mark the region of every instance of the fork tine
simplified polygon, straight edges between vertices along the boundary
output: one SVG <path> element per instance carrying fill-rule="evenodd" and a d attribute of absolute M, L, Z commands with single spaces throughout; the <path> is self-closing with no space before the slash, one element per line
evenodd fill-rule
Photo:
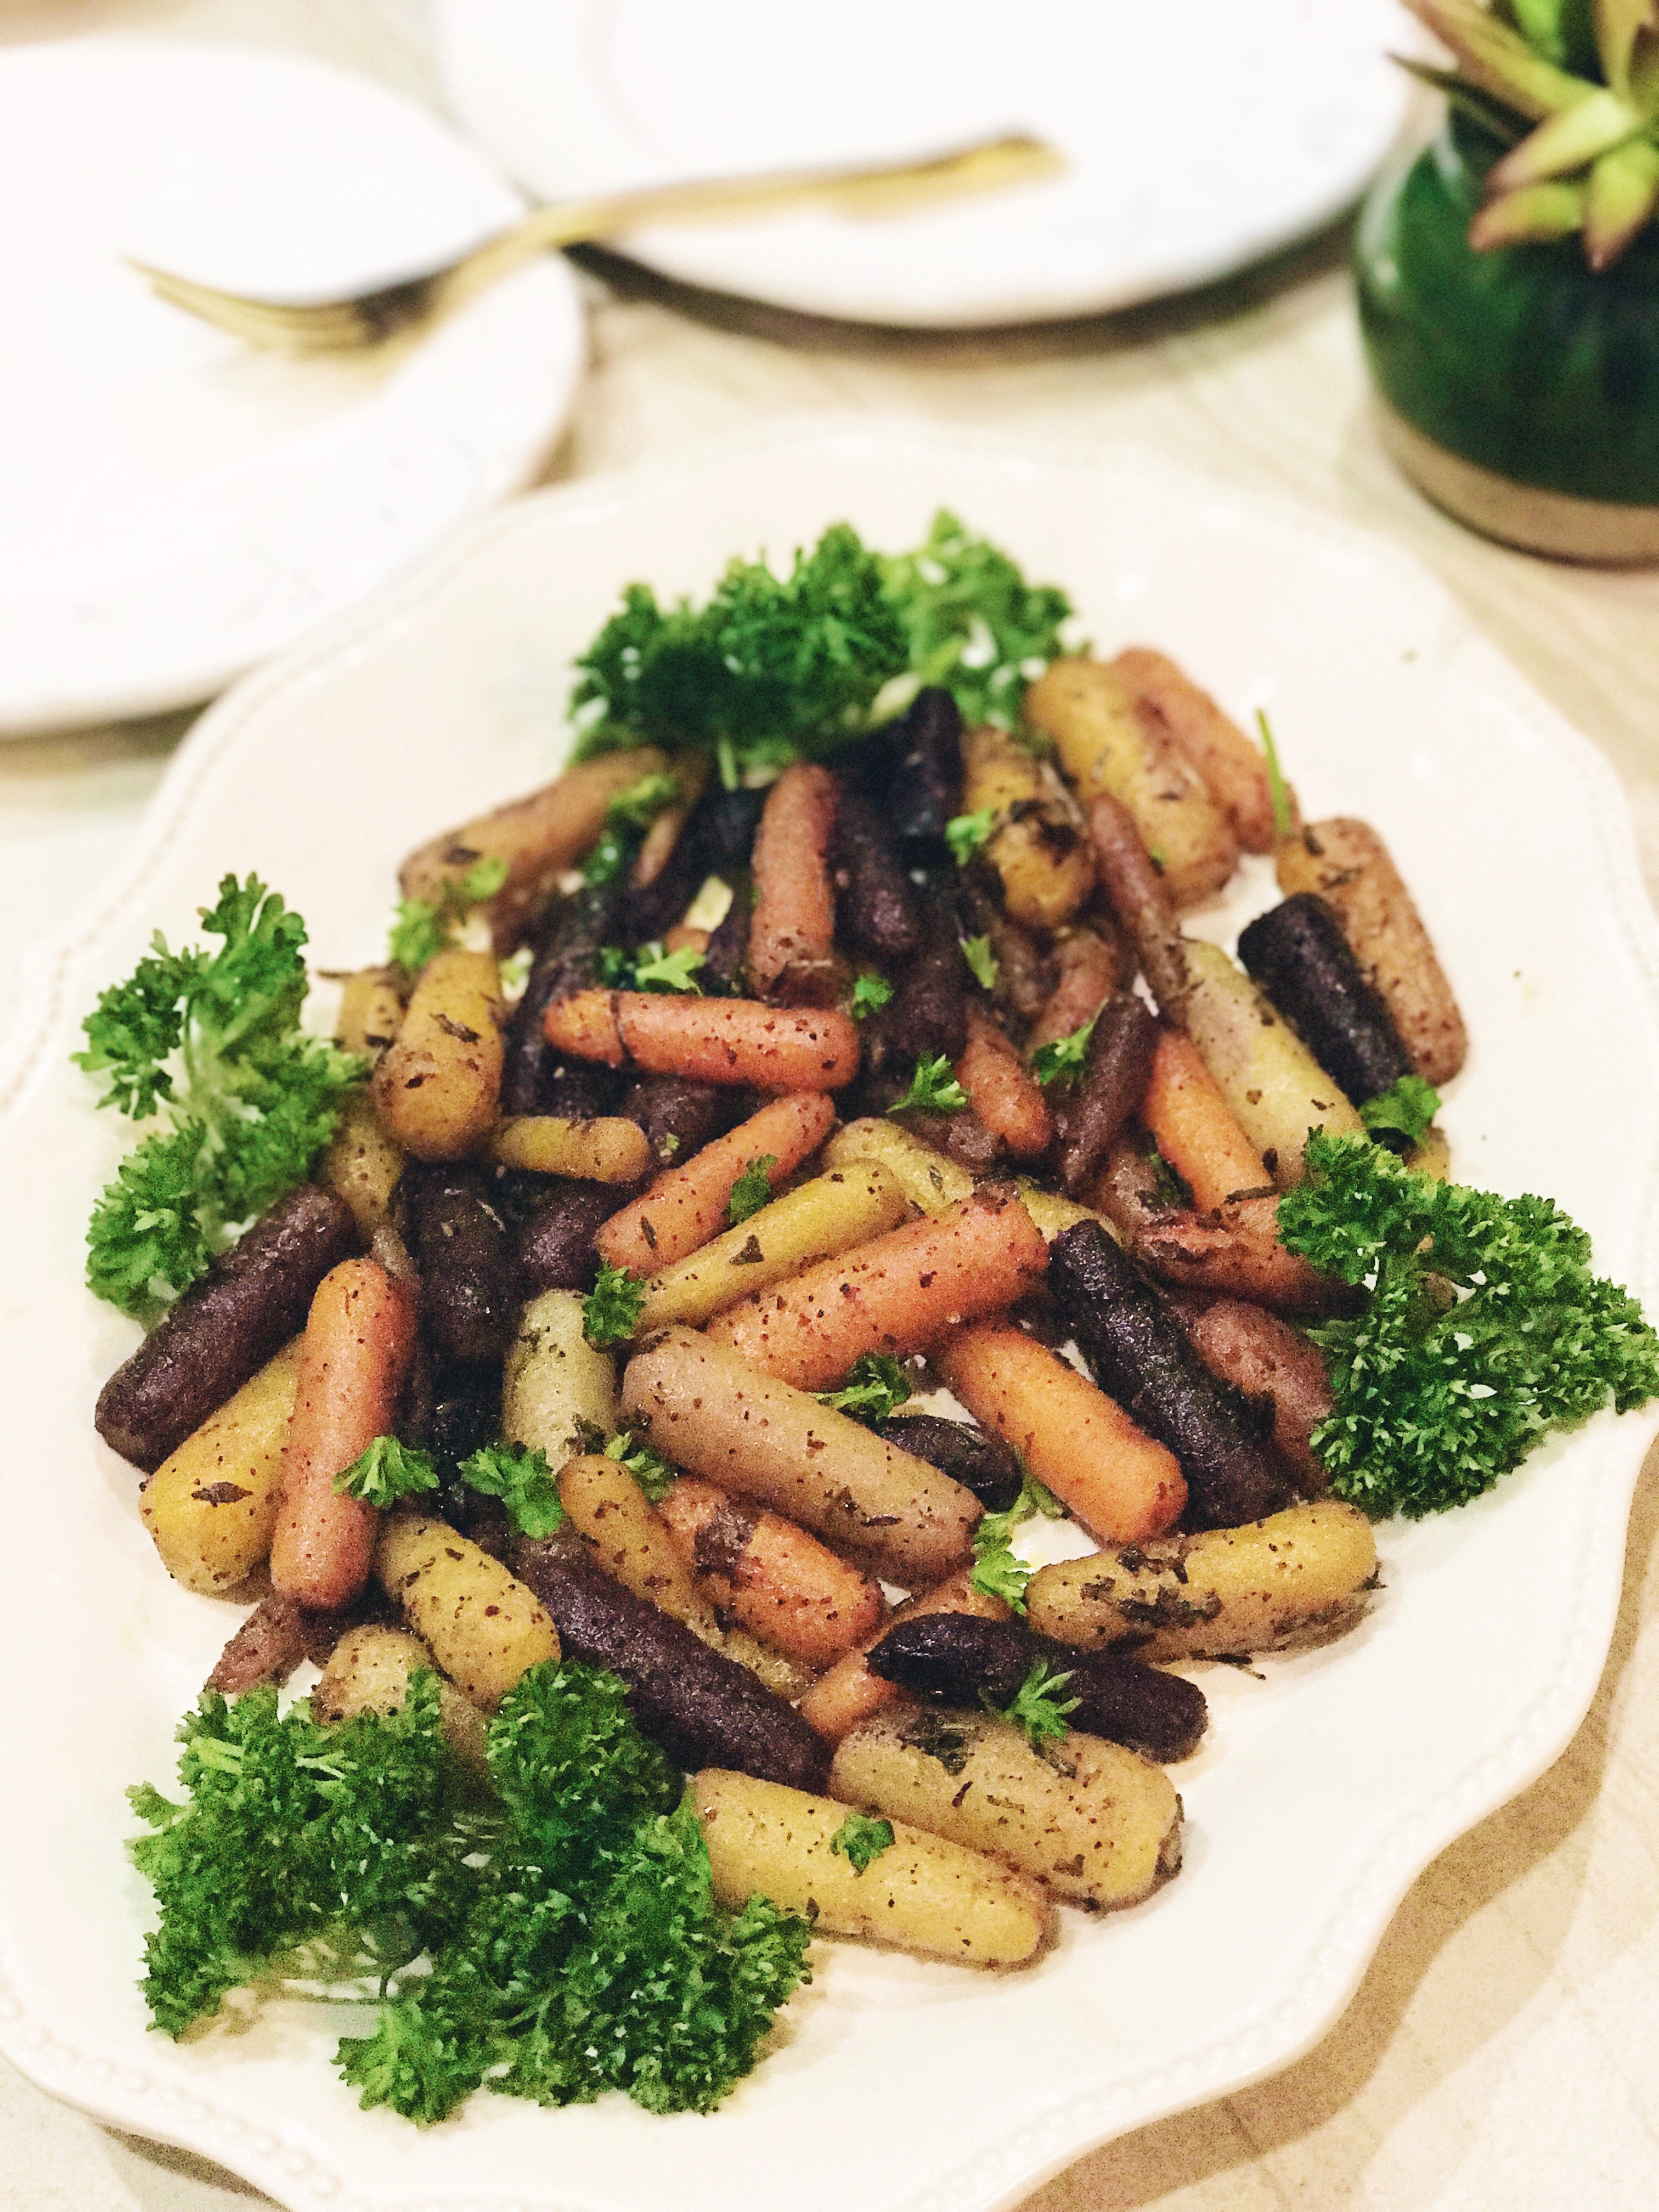
<path fill-rule="evenodd" d="M 237 337 L 266 346 L 280 344 L 307 351 L 356 349 L 382 332 L 377 322 L 362 311 L 365 303 L 349 301 L 295 304 L 252 300 L 133 261 L 130 265 L 145 277 L 159 297 Z"/>

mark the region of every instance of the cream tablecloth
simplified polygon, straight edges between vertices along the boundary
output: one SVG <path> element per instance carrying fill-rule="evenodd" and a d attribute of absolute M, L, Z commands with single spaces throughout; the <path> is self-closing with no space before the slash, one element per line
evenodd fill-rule
<path fill-rule="evenodd" d="M 1083 2160 L 1030 2199 L 1028 2212 L 1652 2212 L 1659 2187 L 1659 1485 L 1638 1494 L 1614 1649 L 1592 1711 L 1569 1752 L 1540 1782 L 1445 1853 L 1413 1887 L 1349 2011 L 1320 2047 L 1276 2081 L 1133 2135 Z M 752 311 L 591 284 L 592 368 L 550 477 L 565 480 L 669 456 L 703 436 L 785 413 L 856 406 L 1075 442 L 1138 439 L 1243 485 L 1270 486 L 1395 538 L 1436 570 L 1483 629 L 1607 752 L 1630 795 L 1650 889 L 1659 890 L 1659 576 L 1575 572 L 1506 553 L 1469 537 L 1422 503 L 1390 469 L 1370 422 L 1340 243 L 1333 238 L 1202 297 L 1109 319 L 991 337 L 928 340 L 818 328 Z M 0 747 L 0 933 L 8 945 L 67 917 L 81 886 L 120 859 L 190 715 Z M 41 2094 L 0 2060 L 0 2209 L 15 2212 L 219 2212 L 256 2192 L 198 2160 L 111 2132 Z M 419 0 L 73 0 L 55 6 L 0 0 L 0 40 L 115 28 L 306 48 L 435 100 Z M 0 1794 L 7 1818 L 27 1818 L 27 1790 L 12 1775 Z M 0 971 L 0 1030 L 15 1012 L 15 975 Z"/>

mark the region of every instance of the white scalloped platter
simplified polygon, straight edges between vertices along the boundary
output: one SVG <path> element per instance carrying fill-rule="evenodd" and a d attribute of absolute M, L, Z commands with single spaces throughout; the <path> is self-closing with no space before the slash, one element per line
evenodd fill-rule
<path fill-rule="evenodd" d="M 1159 9 L 1122 0 L 1025 0 L 1014 18 L 1006 0 L 843 0 L 819 9 L 758 0 L 434 0 L 434 25 L 446 94 L 463 125 L 530 191 L 552 199 L 698 175 L 791 166 L 899 161 L 1017 128 L 1038 135 L 1064 156 L 1066 173 L 1049 182 L 870 221 L 815 208 L 770 222 L 645 229 L 609 242 L 675 279 L 810 313 L 897 326 L 967 327 L 1100 313 L 1212 280 L 1328 222 L 1358 197 L 1401 126 L 1408 83 L 1386 57 L 1413 33 L 1395 0 L 1198 0 Z"/>
<path fill-rule="evenodd" d="M 1336 2021 L 1407 1886 L 1439 1849 L 1535 1778 L 1571 1738 L 1594 1692 L 1613 1625 L 1628 1507 L 1652 1420 L 1606 1417 L 1548 1446 L 1476 1507 L 1425 1525 L 1380 1529 L 1386 1582 L 1365 1624 L 1329 1648 L 1204 1676 L 1213 1720 L 1202 1754 L 1176 1771 L 1188 1814 L 1185 1869 L 1141 1909 L 1092 1921 L 1067 1911 L 1058 1946 L 1030 1971 L 991 1977 L 829 1942 L 758 2070 L 713 2118 L 653 2119 L 619 2099 L 559 2113 L 480 2095 L 459 2119 L 427 2133 L 357 2106 L 326 2063 L 339 2022 L 292 2006 L 178 2047 L 148 2032 L 136 1984 L 147 1895 L 123 1858 L 127 1784 L 172 1774 L 171 1732 L 239 1615 L 169 1584 L 136 1515 L 134 1475 L 91 1431 L 93 1398 L 135 1333 L 81 1287 L 81 1226 L 121 1139 L 66 1058 L 96 990 L 129 969 L 157 924 L 176 940 L 223 871 L 258 869 L 307 916 L 319 967 L 356 964 L 380 948 L 399 855 L 434 830 L 544 780 L 559 760 L 569 661 L 631 579 L 701 591 L 734 550 L 783 555 L 845 516 L 882 548 L 914 544 L 944 501 L 1073 594 L 1096 643 L 1159 642 L 1238 713 L 1266 704 L 1309 814 L 1348 811 L 1378 824 L 1415 890 L 1468 1013 L 1474 1050 L 1443 1115 L 1462 1176 L 1502 1191 L 1547 1190 L 1592 1231 L 1601 1269 L 1653 1297 L 1659 1088 L 1659 939 L 1612 774 L 1480 639 L 1441 588 L 1391 549 L 1278 502 L 1244 497 L 1146 453 L 1037 454 L 900 424 L 830 421 L 720 445 L 670 469 L 540 494 L 485 520 L 398 593 L 242 684 L 201 721 L 172 768 L 131 868 L 33 968 L 22 1053 L 0 1086 L 8 1255 L 0 1311 L 9 1591 L 0 1625 L 13 1692 L 0 1711 L 0 2044 L 35 2081 L 114 2123 L 221 2160 L 292 2208 L 686 2212 L 994 2212 L 1091 2145 L 1282 2068 Z M 1221 934 L 1268 894 L 1258 874 L 1207 927 Z"/>
<path fill-rule="evenodd" d="M 410 571 L 458 526 L 531 480 L 560 431 L 584 361 L 583 323 L 570 268 L 552 258 L 520 272 L 422 337 L 360 355 L 301 358 L 252 349 L 155 298 L 126 256 L 233 289 L 288 298 L 350 294 L 443 260 L 513 220 L 524 204 L 473 148 L 428 113 L 374 82 L 304 58 L 179 42 L 93 38 L 6 46 L 0 57 L 0 297 L 7 303 L 0 384 L 0 737 L 157 711 L 199 701 Z"/>

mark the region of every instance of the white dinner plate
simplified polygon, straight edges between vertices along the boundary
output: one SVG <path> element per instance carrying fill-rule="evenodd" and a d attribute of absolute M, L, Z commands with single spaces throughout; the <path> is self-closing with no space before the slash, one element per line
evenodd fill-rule
<path fill-rule="evenodd" d="M 991 2212 L 1097 2142 L 1281 2068 L 1335 2022 L 1407 1887 L 1438 1850 L 1534 1778 L 1568 1742 L 1592 1696 L 1614 1621 L 1628 1506 L 1652 1419 L 1598 1417 L 1461 1513 L 1379 1530 L 1385 1582 L 1364 1624 L 1328 1649 L 1203 1673 L 1213 1716 L 1205 1749 L 1176 1773 L 1188 1814 L 1184 1870 L 1141 1908 L 1093 1920 L 1067 1910 L 1057 1948 L 1027 1972 L 981 1975 L 846 1943 L 816 1946 L 817 1981 L 789 2007 L 771 2052 L 715 2117 L 653 2118 L 618 2098 L 558 2113 L 480 2094 L 456 2121 L 425 2132 L 358 2106 L 326 2063 L 339 2024 L 293 2006 L 180 2047 L 148 2033 L 136 1982 L 148 1897 L 122 1856 L 127 1784 L 171 1777 L 171 1733 L 240 1613 L 167 1582 L 135 1510 L 136 1476 L 91 1431 L 93 1398 L 137 1333 L 81 1286 L 81 1227 L 125 1134 L 69 1061 L 80 1017 L 161 927 L 177 943 L 223 872 L 257 869 L 308 918 L 317 966 L 348 967 L 380 952 L 404 850 L 549 775 L 562 757 L 569 660 L 635 577 L 672 591 L 706 588 L 733 550 L 786 552 L 846 516 L 881 548 L 915 544 L 943 501 L 1072 593 L 1097 645 L 1157 641 L 1239 712 L 1265 703 L 1309 815 L 1347 810 L 1378 824 L 1417 892 L 1467 1012 L 1474 1047 L 1443 1114 L 1460 1172 L 1499 1191 L 1547 1190 L 1594 1233 L 1599 1266 L 1653 1300 L 1659 1110 L 1659 939 L 1610 770 L 1478 635 L 1444 591 L 1394 550 L 1284 504 L 1237 495 L 1147 454 L 1034 454 L 915 427 L 830 422 L 720 444 L 670 468 L 543 493 L 483 521 L 398 593 L 247 681 L 201 720 L 171 768 L 131 867 L 33 968 L 22 1053 L 0 1085 L 0 1156 L 9 1257 L 0 1302 L 8 1583 L 0 1632 L 12 1692 L 0 1706 L 0 2045 L 39 2082 L 115 2123 L 222 2160 L 291 2207 L 561 2208 L 561 2212 Z M 1259 867 L 1212 931 L 1268 896 Z"/>
<path fill-rule="evenodd" d="M 460 522 L 530 480 L 562 428 L 583 360 L 581 319 L 569 268 L 550 258 L 491 290 L 420 343 L 372 357 L 303 360 L 252 349 L 156 300 L 124 255 L 246 291 L 291 296 L 352 291 L 441 259 L 513 219 L 523 204 L 478 154 L 431 116 L 370 81 L 302 58 L 169 42 L 91 40 L 0 48 L 0 736 L 143 714 L 195 702 L 383 586 L 432 550 Z"/>
<path fill-rule="evenodd" d="M 892 220 L 860 221 L 814 213 L 761 224 L 644 230 L 611 243 L 675 278 L 807 312 L 900 326 L 986 325 L 1113 309 L 1215 278 L 1319 227 L 1354 200 L 1398 131 L 1407 81 L 1384 58 L 1410 29 L 1396 0 L 1202 0 L 1161 8 L 1115 0 L 836 0 L 828 7 L 739 0 L 434 0 L 434 20 L 447 99 L 464 125 L 530 191 L 550 198 L 681 177 L 799 164 L 902 158 L 1014 128 L 1036 132 L 1063 153 L 1069 169 L 1059 180 Z"/>

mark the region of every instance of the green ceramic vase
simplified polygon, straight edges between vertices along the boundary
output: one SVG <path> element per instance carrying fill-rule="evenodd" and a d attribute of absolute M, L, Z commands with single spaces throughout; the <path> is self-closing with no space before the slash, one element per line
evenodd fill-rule
<path fill-rule="evenodd" d="M 1355 262 L 1361 323 L 1386 438 L 1407 473 L 1436 501 L 1486 534 L 1541 552 L 1583 561 L 1659 562 L 1659 229 L 1650 224 L 1610 270 L 1592 272 L 1577 237 L 1476 253 L 1467 235 L 1499 144 L 1474 124 L 1454 115 L 1431 148 L 1385 172 L 1368 198 L 1356 231 Z"/>

